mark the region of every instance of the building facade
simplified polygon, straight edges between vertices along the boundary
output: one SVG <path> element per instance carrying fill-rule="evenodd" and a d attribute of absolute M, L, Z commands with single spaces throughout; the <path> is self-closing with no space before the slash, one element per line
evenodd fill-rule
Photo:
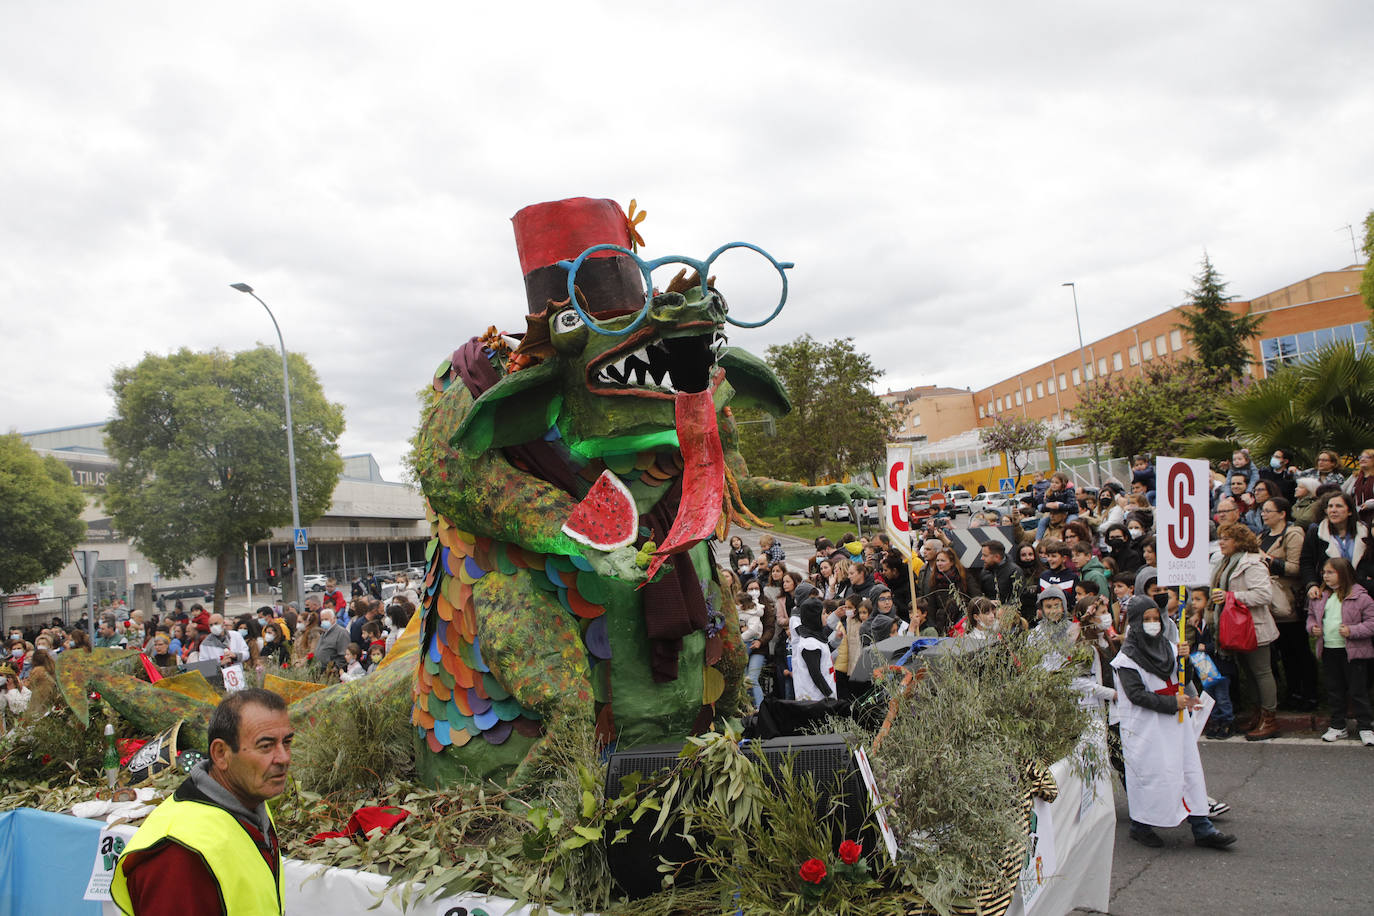
<path fill-rule="evenodd" d="M 297 553 L 304 572 L 334 575 L 344 582 L 370 569 L 422 565 L 429 532 L 422 495 L 410 485 L 383 480 L 376 460 L 369 454 L 347 456 L 328 512 L 307 525 L 309 549 Z M 74 480 L 88 496 L 83 516 L 88 532 L 78 549 L 99 552 L 95 592 L 99 603 L 122 597 L 132 605 L 137 593 L 192 587 L 212 588 L 216 574 L 214 558 L 196 559 L 182 577 L 168 578 L 116 529 L 100 503 L 106 476 L 116 464 L 105 449 L 103 422 L 20 434 L 39 454 L 56 456 L 68 466 Z M 230 566 L 226 586 L 231 595 L 244 595 L 250 582 L 254 592 L 266 591 L 269 567 L 279 566 L 282 556 L 293 549 L 291 528 L 274 529 L 269 539 L 247 546 L 241 561 Z M 74 564 L 69 564 L 51 579 L 25 591 L 39 603 L 10 609 L 60 617 L 74 599 L 73 611 L 85 608 L 86 585 Z"/>

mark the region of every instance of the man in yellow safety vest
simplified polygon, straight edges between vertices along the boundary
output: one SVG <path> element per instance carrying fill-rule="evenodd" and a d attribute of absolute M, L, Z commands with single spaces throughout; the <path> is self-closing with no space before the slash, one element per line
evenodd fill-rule
<path fill-rule="evenodd" d="M 282 913 L 281 857 L 278 839 L 266 801 L 284 791 L 294 733 L 283 698 L 267 690 L 248 689 L 229 695 L 215 710 L 208 729 L 210 759 L 196 767 L 171 797 L 163 801 L 140 827 L 117 864 L 111 887 L 112 897 L 123 913 L 139 916 L 183 916 L 190 913 L 221 913 L 231 916 Z"/>

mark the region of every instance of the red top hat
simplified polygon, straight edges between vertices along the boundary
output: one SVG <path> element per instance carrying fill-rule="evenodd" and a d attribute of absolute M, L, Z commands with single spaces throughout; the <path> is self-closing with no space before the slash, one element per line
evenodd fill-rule
<path fill-rule="evenodd" d="M 599 244 L 612 244 L 631 249 L 629 222 L 619 204 L 612 200 L 579 197 L 526 206 L 512 218 L 527 295 L 528 310 L 532 313 L 540 312 L 552 301 L 560 302 L 567 299 L 567 270 L 556 265 L 560 260 L 572 261 L 586 249 Z M 600 314 L 639 309 L 643 305 L 644 297 L 641 275 L 635 262 L 617 251 L 602 251 L 590 256 L 579 268 L 576 281 L 591 314 Z"/>

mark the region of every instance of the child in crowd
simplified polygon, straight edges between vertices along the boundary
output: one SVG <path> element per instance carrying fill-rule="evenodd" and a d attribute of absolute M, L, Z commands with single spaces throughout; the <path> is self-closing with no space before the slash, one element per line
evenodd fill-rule
<path fill-rule="evenodd" d="M 369 649 L 369 653 L 370 663 L 368 669 L 369 672 L 378 666 L 384 660 L 386 653 L 386 645 L 385 640 L 374 640 Z"/>
<path fill-rule="evenodd" d="M 1322 568 L 1323 587 L 1320 594 L 1309 601 L 1307 618 L 1308 630 L 1316 639 L 1317 656 L 1321 661 L 1331 714 L 1330 726 L 1321 738 L 1328 742 L 1338 741 L 1349 736 L 1346 713 L 1349 704 L 1353 706 L 1360 739 L 1365 746 L 1374 746 L 1374 726 L 1368 688 L 1368 667 L 1370 658 L 1374 657 L 1374 599 L 1356 582 L 1352 565 L 1343 558 L 1327 559 Z"/>
<path fill-rule="evenodd" d="M 366 673 L 360 661 L 361 648 L 357 643 L 350 643 L 345 650 L 345 658 L 344 667 L 340 674 L 340 681 L 345 682 L 353 681 L 363 677 Z"/>
<path fill-rule="evenodd" d="M 1214 739 L 1225 739 L 1234 734 L 1234 711 L 1230 696 L 1230 686 L 1234 681 L 1237 671 L 1233 660 L 1222 655 L 1216 641 L 1216 624 L 1215 613 L 1211 613 L 1210 591 L 1207 586 L 1193 588 L 1190 592 L 1185 631 L 1187 641 L 1193 650 L 1206 653 L 1221 675 L 1220 679 L 1204 689 L 1216 701 L 1203 736 Z"/>
<path fill-rule="evenodd" d="M 1063 594 L 1073 594 L 1077 577 L 1068 564 L 1070 556 L 1069 548 L 1060 540 L 1047 540 L 1041 543 L 1041 551 L 1044 555 L 1046 569 L 1041 573 L 1039 585 L 1041 593 L 1050 586 L 1058 586 Z"/>

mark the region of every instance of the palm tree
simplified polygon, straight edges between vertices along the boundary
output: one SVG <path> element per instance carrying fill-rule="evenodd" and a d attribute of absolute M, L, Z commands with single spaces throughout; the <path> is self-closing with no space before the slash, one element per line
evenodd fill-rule
<path fill-rule="evenodd" d="M 1313 467 L 1318 450 L 1329 448 L 1350 459 L 1374 444 L 1374 353 L 1368 349 L 1358 352 L 1352 343 L 1336 343 L 1245 387 L 1223 401 L 1223 410 L 1235 430 L 1235 442 L 1215 437 L 1197 437 L 1186 441 L 1185 454 L 1196 457 L 1218 457 L 1239 442 L 1261 456 L 1283 446 L 1294 452 L 1296 465 Z"/>

